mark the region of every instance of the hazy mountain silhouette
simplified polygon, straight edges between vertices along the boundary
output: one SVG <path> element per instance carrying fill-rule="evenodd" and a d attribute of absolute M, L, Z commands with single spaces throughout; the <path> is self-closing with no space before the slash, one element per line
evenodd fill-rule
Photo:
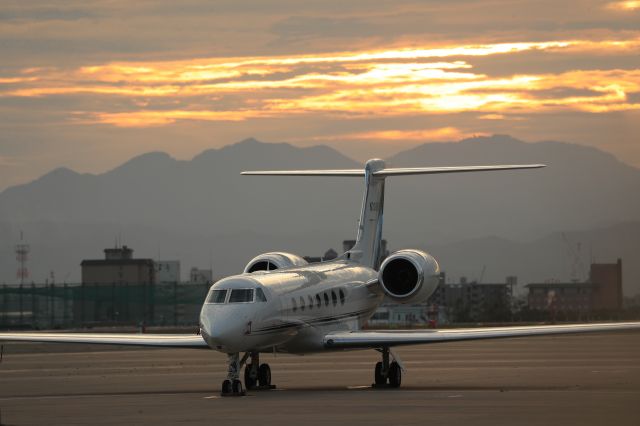
<path fill-rule="evenodd" d="M 622 163 L 611 155 L 593 148 L 557 142 L 526 143 L 507 136 L 496 135 L 492 137 L 473 138 L 456 143 L 426 144 L 392 157 L 388 162 L 400 167 L 418 164 L 441 165 L 467 164 L 471 165 L 541 163 L 548 164 L 545 169 L 474 174 L 439 175 L 426 178 L 418 176 L 390 181 L 387 199 L 389 203 L 385 224 L 390 232 L 403 229 L 402 224 L 424 224 L 406 234 L 397 235 L 409 239 L 417 237 L 416 242 L 433 240 L 438 241 L 482 237 L 489 235 L 513 238 L 535 238 L 557 230 L 580 230 L 606 226 L 640 219 L 640 198 L 635 195 L 640 187 L 640 170 Z M 439 229 L 432 229 L 434 220 Z"/>
<path fill-rule="evenodd" d="M 297 148 L 287 144 L 265 144 L 250 138 L 234 145 L 206 151 L 189 161 L 178 161 L 163 153 L 149 153 L 134 158 L 116 169 L 100 175 L 82 174 L 60 168 L 26 185 L 9 188 L 0 194 L 0 240 L 5 242 L 0 253 L 0 280 L 14 282 L 15 262 L 12 250 L 22 228 L 32 246 L 34 279 L 41 282 L 48 270 L 57 270 L 58 278 L 79 279 L 79 263 L 83 258 L 102 257 L 102 248 L 112 245 L 116 236 L 134 248 L 138 257 L 180 258 L 186 271 L 192 264 L 203 267 L 211 264 L 221 274 L 237 272 L 251 256 L 264 250 L 281 249 L 312 255 L 324 252 L 330 246 L 338 249 L 342 239 L 354 238 L 363 187 L 360 179 L 330 178 L 242 177 L 239 171 L 257 169 L 352 168 L 362 166 L 329 147 Z M 394 249 L 408 246 L 441 249 L 456 241 L 483 238 L 489 235 L 518 240 L 536 240 L 553 232 L 609 227 L 618 223 L 637 221 L 640 216 L 640 198 L 635 195 L 640 184 L 640 171 L 597 149 L 557 142 L 525 143 L 503 135 L 450 143 L 428 144 L 398 154 L 387 161 L 396 166 L 487 164 L 543 162 L 550 166 L 543 170 L 437 176 L 399 177 L 388 180 L 385 215 L 385 235 Z M 511 274 L 505 260 L 504 273 L 496 271 L 499 276 Z M 444 258 L 465 262 L 444 252 Z M 477 267 L 477 259 L 468 259 L 467 264 Z"/>

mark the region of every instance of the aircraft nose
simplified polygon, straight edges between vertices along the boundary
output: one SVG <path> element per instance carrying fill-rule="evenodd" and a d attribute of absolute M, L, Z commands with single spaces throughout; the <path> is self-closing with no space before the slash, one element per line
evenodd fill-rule
<path fill-rule="evenodd" d="M 223 308 L 219 307 L 215 308 L 211 307 L 202 310 L 200 322 L 201 332 L 207 342 L 212 348 L 228 352 L 236 352 L 244 340 L 250 325 L 250 320 L 241 312 L 236 309 L 225 309 L 229 306 Z"/>

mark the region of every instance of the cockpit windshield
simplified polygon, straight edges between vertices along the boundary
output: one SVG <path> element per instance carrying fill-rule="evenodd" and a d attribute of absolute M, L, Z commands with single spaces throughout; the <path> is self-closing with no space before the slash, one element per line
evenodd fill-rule
<path fill-rule="evenodd" d="M 254 289 L 232 289 L 231 294 L 229 299 L 229 303 L 246 303 L 253 302 L 254 294 Z"/>
<path fill-rule="evenodd" d="M 207 297 L 206 303 L 221 304 L 225 303 L 225 301 L 227 292 L 226 288 L 221 290 L 212 290 L 209 294 L 208 299 Z"/>
<path fill-rule="evenodd" d="M 241 303 L 251 303 L 255 301 L 260 302 L 266 302 L 267 300 L 266 296 L 261 288 L 251 289 L 219 289 L 211 290 L 207 296 L 205 303 L 210 304 Z"/>

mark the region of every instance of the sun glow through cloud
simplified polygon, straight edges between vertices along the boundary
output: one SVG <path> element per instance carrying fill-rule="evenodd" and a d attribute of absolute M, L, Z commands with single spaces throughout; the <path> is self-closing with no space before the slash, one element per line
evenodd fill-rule
<path fill-rule="evenodd" d="M 512 55 L 530 52 L 551 55 L 584 53 L 593 55 L 634 54 L 640 52 L 640 40 L 583 41 L 577 40 L 486 44 L 439 47 L 389 49 L 385 50 L 282 57 L 207 58 L 161 62 L 110 63 L 69 69 L 26 69 L 17 75 L 0 76 L 0 98 L 80 97 L 87 96 L 98 97 L 93 110 L 72 110 L 70 124 L 100 123 L 122 127 L 162 126 L 186 120 L 211 121 L 233 121 L 311 113 L 355 117 L 374 117 L 453 113 L 475 111 L 483 113 L 483 119 L 500 119 L 515 114 L 561 110 L 582 111 L 597 113 L 640 109 L 640 69 L 579 69 L 550 73 L 517 73 L 499 76 L 477 71 L 474 58 Z M 394 130 L 369 134 L 370 138 L 436 139 L 446 134 L 453 135 L 452 127 L 435 130 L 398 133 Z M 111 103 L 118 104 L 117 108 L 108 108 Z"/>
<path fill-rule="evenodd" d="M 610 9 L 622 11 L 631 11 L 640 10 L 640 0 L 632 0 L 628 1 L 624 1 L 612 2 L 606 6 Z"/>
<path fill-rule="evenodd" d="M 489 134 L 474 132 L 465 132 L 455 127 L 450 126 L 440 128 L 416 130 L 391 130 L 373 131 L 341 134 L 329 136 L 312 138 L 312 140 L 317 141 L 344 140 L 376 140 L 399 141 L 447 141 L 458 140 L 474 136 L 486 136 Z"/>

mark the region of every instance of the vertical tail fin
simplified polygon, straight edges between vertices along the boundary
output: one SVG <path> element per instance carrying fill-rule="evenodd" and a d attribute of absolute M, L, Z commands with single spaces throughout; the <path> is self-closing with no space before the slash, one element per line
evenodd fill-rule
<path fill-rule="evenodd" d="M 368 160 L 365 166 L 365 189 L 359 221 L 356 242 L 354 246 L 347 254 L 348 258 L 362 264 L 377 270 L 379 266 L 383 222 L 384 202 L 385 176 L 376 176 L 375 173 L 385 169 L 385 164 L 383 160 L 378 159 Z"/>

